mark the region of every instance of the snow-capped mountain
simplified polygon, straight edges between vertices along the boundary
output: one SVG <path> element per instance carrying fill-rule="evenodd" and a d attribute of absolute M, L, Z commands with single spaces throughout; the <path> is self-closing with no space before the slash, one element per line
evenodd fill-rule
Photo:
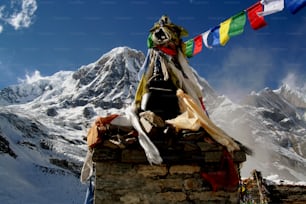
<path fill-rule="evenodd" d="M 120 112 L 123 107 L 130 103 L 137 87 L 137 73 L 144 59 L 144 53 L 124 47 L 119 47 L 107 53 L 95 62 L 82 67 L 75 72 L 65 71 L 58 72 L 51 76 L 43 77 L 37 72 L 32 76 L 27 78 L 19 84 L 8 87 L 0 91 L 0 184 L 0 197 L 1 203 L 58 203 L 83 203 L 86 192 L 86 186 L 79 181 L 79 176 L 87 149 L 85 138 L 87 130 L 97 115 L 105 115 L 109 112 Z"/>
<path fill-rule="evenodd" d="M 98 114 L 102 116 L 111 113 L 123 113 L 125 107 L 131 103 L 138 85 L 137 74 L 144 60 L 144 56 L 142 52 L 125 47 L 118 47 L 105 54 L 95 62 L 81 67 L 76 71 L 61 71 L 51 76 L 43 77 L 37 71 L 33 76 L 29 76 L 19 84 L 0 90 L 0 190 L 0 199 L 6 203 L 82 203 L 85 196 L 86 186 L 81 184 L 78 178 L 87 149 L 84 138 L 90 125 Z M 306 181 L 306 107 L 305 90 L 292 89 L 287 84 L 276 90 L 265 89 L 258 93 L 253 93 L 247 97 L 242 104 L 235 104 L 225 96 L 219 96 L 207 82 L 195 72 L 198 82 L 203 89 L 205 96 L 204 100 L 211 119 L 219 126 L 240 142 L 253 149 L 254 155 L 249 157 L 241 170 L 243 176 L 249 176 L 250 171 L 256 168 L 266 176 L 276 173 L 280 178 L 298 181 Z"/>

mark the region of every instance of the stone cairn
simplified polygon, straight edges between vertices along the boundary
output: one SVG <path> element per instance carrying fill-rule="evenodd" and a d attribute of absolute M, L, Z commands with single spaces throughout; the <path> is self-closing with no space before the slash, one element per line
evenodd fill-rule
<path fill-rule="evenodd" d="M 151 113 L 144 113 L 140 115 L 140 121 L 144 130 L 158 149 L 163 160 L 162 165 L 152 165 L 148 163 L 146 156 L 137 139 L 137 132 L 131 128 L 112 125 L 108 125 L 101 135 L 98 143 L 93 149 L 93 160 L 95 163 L 95 191 L 94 200 L 95 204 L 110 203 L 149 203 L 157 203 L 164 204 L 179 203 L 183 204 L 192 203 L 237 203 L 240 198 L 239 186 L 240 180 L 239 167 L 246 159 L 245 151 L 241 150 L 229 154 L 223 146 L 217 143 L 202 129 L 198 131 L 181 130 L 179 133 L 164 124 L 163 120 Z"/>

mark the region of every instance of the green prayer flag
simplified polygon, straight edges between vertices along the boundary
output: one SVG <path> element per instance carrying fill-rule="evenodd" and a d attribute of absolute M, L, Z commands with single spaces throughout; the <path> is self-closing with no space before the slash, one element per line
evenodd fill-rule
<path fill-rule="evenodd" d="M 229 29 L 228 34 L 230 37 L 235 36 L 240 34 L 244 31 L 244 27 L 246 23 L 246 12 L 244 11 L 242 11 L 231 18 L 231 21 Z"/>
<path fill-rule="evenodd" d="M 189 40 L 185 42 L 186 49 L 185 53 L 188 58 L 192 57 L 193 56 L 193 52 L 194 40 L 193 39 L 189 39 Z"/>
<path fill-rule="evenodd" d="M 150 33 L 147 39 L 147 46 L 148 48 L 152 48 L 153 46 L 152 33 Z"/>

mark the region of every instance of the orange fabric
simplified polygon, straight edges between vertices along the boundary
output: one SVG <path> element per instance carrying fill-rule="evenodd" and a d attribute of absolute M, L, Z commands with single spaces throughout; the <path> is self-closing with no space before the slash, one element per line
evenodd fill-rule
<path fill-rule="evenodd" d="M 220 128 L 213 123 L 205 112 L 189 95 L 185 93 L 181 89 L 177 89 L 177 96 L 178 96 L 181 114 L 175 118 L 170 120 L 166 120 L 166 123 L 173 125 L 177 129 L 187 129 L 196 131 L 202 126 L 212 138 L 217 142 L 227 148 L 229 152 L 241 149 L 240 148 L 237 143 L 227 134 Z"/>
<path fill-rule="evenodd" d="M 120 115 L 117 114 L 112 114 L 106 117 L 100 117 L 96 119 L 95 123 L 98 127 L 102 125 L 105 126 L 106 124 L 110 124 L 110 122 L 114 119 Z"/>
<path fill-rule="evenodd" d="M 89 130 L 87 134 L 87 145 L 92 148 L 102 140 L 101 134 L 102 135 L 106 130 L 106 125 L 111 123 L 112 120 L 119 116 L 118 114 L 112 114 L 106 117 L 98 117 Z"/>

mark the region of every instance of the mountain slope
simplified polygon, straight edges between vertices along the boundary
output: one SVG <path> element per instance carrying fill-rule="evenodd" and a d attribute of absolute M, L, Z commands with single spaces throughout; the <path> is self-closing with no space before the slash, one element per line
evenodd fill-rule
<path fill-rule="evenodd" d="M 0 199 L 4 198 L 4 203 L 17 203 L 23 200 L 33 203 L 54 203 L 52 199 L 57 193 L 56 203 L 80 203 L 84 200 L 86 186 L 81 184 L 78 178 L 87 149 L 84 138 L 90 125 L 97 115 L 101 116 L 111 113 L 123 113 L 125 108 L 132 102 L 138 83 L 137 74 L 144 59 L 142 52 L 125 47 L 118 47 L 105 54 L 95 62 L 81 67 L 76 72 L 62 71 L 46 77 L 41 77 L 37 71 L 34 76 L 29 77 L 20 84 L 11 86 L 0 91 L 0 163 L 5 165 L 0 166 L 0 181 Z M 285 85 L 277 90 L 264 89 L 260 92 L 249 95 L 242 104 L 235 104 L 225 96 L 219 96 L 207 82 L 195 72 L 196 76 L 205 96 L 204 100 L 209 114 L 213 121 L 237 140 L 253 149 L 254 155 L 248 158 L 241 171 L 243 176 L 247 176 L 255 168 L 263 172 L 264 177 L 276 173 L 280 178 L 292 180 L 306 180 L 306 151 L 305 97 L 305 90 L 296 90 Z"/>
<path fill-rule="evenodd" d="M 0 134 L 1 142 L 6 143 L 6 148 L 0 148 L 0 180 L 1 189 L 0 194 L 1 202 L 6 203 L 47 203 L 50 201 L 57 203 L 67 203 L 67 196 L 69 199 L 69 203 L 80 203 L 84 198 L 79 196 L 85 194 L 85 187 L 81 185 L 76 176 L 79 174 L 81 163 L 76 160 L 58 152 L 56 149 L 68 146 L 68 141 L 59 141 L 60 135 L 54 135 L 50 132 L 47 127 L 36 120 L 32 117 L 27 116 L 21 113 L 11 113 L 16 111 L 15 107 L 14 109 L 6 110 L 1 109 L 0 114 Z M 3 154 L 5 149 L 9 149 L 10 154 Z"/>
<path fill-rule="evenodd" d="M 96 115 L 103 115 L 114 109 L 118 110 L 130 102 L 137 86 L 136 76 L 144 58 L 141 52 L 124 47 L 119 47 L 107 53 L 95 62 L 82 67 L 75 72 L 63 71 L 47 77 L 41 77 L 37 71 L 34 76 L 28 78 L 20 84 L 11 86 L 0 91 L 0 159 L 1 167 L 0 182 L 1 190 L 0 194 L 1 202 L 8 203 L 83 203 L 87 187 L 79 182 L 79 176 L 87 148 L 84 138 L 91 123 Z"/>
<path fill-rule="evenodd" d="M 283 177 L 291 179 L 306 180 L 305 174 L 306 164 L 306 156 L 305 152 L 306 142 L 306 121 L 302 116 L 306 113 L 304 108 L 304 112 L 291 101 L 299 101 L 299 97 L 288 101 L 286 97 L 285 98 L 286 92 L 279 91 L 285 89 L 289 92 L 294 91 L 289 86 L 285 84 L 278 90 L 271 90 L 267 88 L 258 93 L 254 93 L 245 98 L 244 105 L 252 108 L 256 114 L 255 116 L 262 127 L 257 128 L 255 125 L 253 129 L 253 136 L 261 142 L 258 143 L 265 147 L 269 154 L 265 155 L 268 159 L 269 165 L 280 172 Z M 304 95 L 300 91 L 298 95 Z"/>

